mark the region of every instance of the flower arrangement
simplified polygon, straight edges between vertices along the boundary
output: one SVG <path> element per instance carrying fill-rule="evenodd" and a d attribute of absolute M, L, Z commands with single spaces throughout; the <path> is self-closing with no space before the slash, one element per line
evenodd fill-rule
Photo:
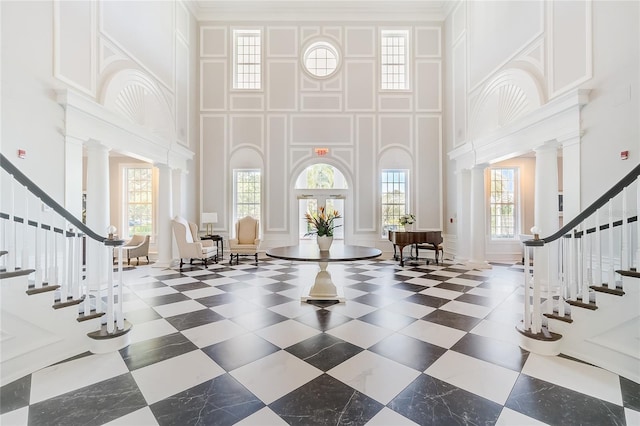
<path fill-rule="evenodd" d="M 405 214 L 401 216 L 400 215 L 399 222 L 402 225 L 411 224 L 415 223 L 416 219 L 414 214 L 412 214 L 408 213 L 410 214 Z"/>
<path fill-rule="evenodd" d="M 334 210 L 333 212 L 325 213 L 325 207 L 319 207 L 319 213 L 312 213 L 306 212 L 305 217 L 306 221 L 314 230 L 305 235 L 311 235 L 316 234 L 319 236 L 333 236 L 333 232 L 335 228 L 342 225 L 335 225 L 334 222 L 335 219 L 341 218 L 339 212 Z"/>

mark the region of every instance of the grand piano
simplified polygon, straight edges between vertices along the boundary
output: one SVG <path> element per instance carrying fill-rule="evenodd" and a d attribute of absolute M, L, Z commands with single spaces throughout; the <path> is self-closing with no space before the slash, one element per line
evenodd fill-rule
<path fill-rule="evenodd" d="M 400 266 L 404 266 L 403 250 L 405 246 L 409 245 L 410 246 L 415 244 L 419 245 L 424 244 L 431 244 L 436 254 L 435 258 L 437 263 L 439 249 L 441 251 L 440 245 L 443 241 L 441 231 L 390 231 L 388 233 L 388 237 L 394 247 L 394 259 L 396 255 L 396 246 L 399 247 L 399 253 Z"/>

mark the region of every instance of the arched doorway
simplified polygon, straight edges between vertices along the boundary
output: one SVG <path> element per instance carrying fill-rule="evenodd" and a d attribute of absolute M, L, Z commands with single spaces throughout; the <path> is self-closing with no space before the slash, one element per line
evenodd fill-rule
<path fill-rule="evenodd" d="M 308 241 L 312 241 L 315 237 L 308 235 L 310 229 L 304 218 L 306 212 L 316 213 L 320 207 L 324 207 L 328 211 L 338 210 L 343 216 L 345 209 L 345 201 L 348 195 L 348 185 L 344 175 L 340 170 L 330 164 L 318 163 L 306 167 L 297 177 L 294 188 L 295 194 L 298 201 L 298 240 L 302 244 Z M 340 218 L 334 222 L 337 226 L 334 232 L 334 243 L 343 243 L 345 234 L 344 219 Z"/>

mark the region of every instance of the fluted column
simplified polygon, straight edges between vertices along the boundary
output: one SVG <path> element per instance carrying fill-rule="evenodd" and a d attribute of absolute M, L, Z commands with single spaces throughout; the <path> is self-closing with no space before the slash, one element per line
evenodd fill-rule
<path fill-rule="evenodd" d="M 172 212 L 172 179 L 171 168 L 165 164 L 155 164 L 158 170 L 158 185 L 159 187 L 157 205 L 157 241 L 158 261 L 153 265 L 156 267 L 166 267 L 170 266 L 173 259 L 172 252 L 172 241 L 173 239 L 171 221 L 173 215 Z"/>
<path fill-rule="evenodd" d="M 457 226 L 456 253 L 455 257 L 456 261 L 462 263 L 468 261 L 470 256 L 470 241 L 469 237 L 470 233 L 471 209 L 470 205 L 471 183 L 471 173 L 469 169 L 461 169 L 456 173 L 457 201 Z"/>
<path fill-rule="evenodd" d="M 87 154 L 87 174 L 86 191 L 87 195 L 86 206 L 86 225 L 100 235 L 106 236 L 110 221 L 109 214 L 110 210 L 109 165 L 109 148 L 97 141 L 91 140 L 85 143 Z M 107 276 L 106 265 L 100 256 L 100 252 L 103 248 L 102 244 L 87 238 L 86 251 L 86 269 L 88 286 L 92 290 L 98 289 L 101 281 L 105 280 Z M 120 235 L 121 230 L 117 230 Z"/>
<path fill-rule="evenodd" d="M 470 267 L 477 268 L 490 269 L 491 267 L 486 260 L 486 212 L 487 208 L 486 204 L 485 187 L 484 171 L 488 165 L 487 163 L 476 164 L 471 170 L 470 187 L 470 234 L 470 259 L 468 263 Z"/>

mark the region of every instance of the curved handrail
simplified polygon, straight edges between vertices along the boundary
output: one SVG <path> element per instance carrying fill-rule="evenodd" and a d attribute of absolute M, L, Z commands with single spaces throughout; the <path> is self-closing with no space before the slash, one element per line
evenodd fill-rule
<path fill-rule="evenodd" d="M 60 215 L 75 226 L 85 234 L 96 241 L 103 243 L 107 240 L 107 238 L 98 234 L 88 227 L 72 214 L 55 201 L 8 160 L 4 155 L 0 153 L 0 166 L 6 171 L 14 177 L 14 179 L 24 186 L 34 195 Z"/>
<path fill-rule="evenodd" d="M 545 243 L 549 243 L 556 240 L 566 234 L 571 232 L 574 227 L 578 225 L 606 204 L 612 198 L 619 194 L 626 187 L 635 181 L 640 175 L 640 164 L 639 164 L 617 183 L 589 206 L 585 209 L 577 216 L 553 234 L 540 240 Z M 524 241 L 524 245 L 533 245 L 531 244 L 527 244 L 534 240 Z"/>

